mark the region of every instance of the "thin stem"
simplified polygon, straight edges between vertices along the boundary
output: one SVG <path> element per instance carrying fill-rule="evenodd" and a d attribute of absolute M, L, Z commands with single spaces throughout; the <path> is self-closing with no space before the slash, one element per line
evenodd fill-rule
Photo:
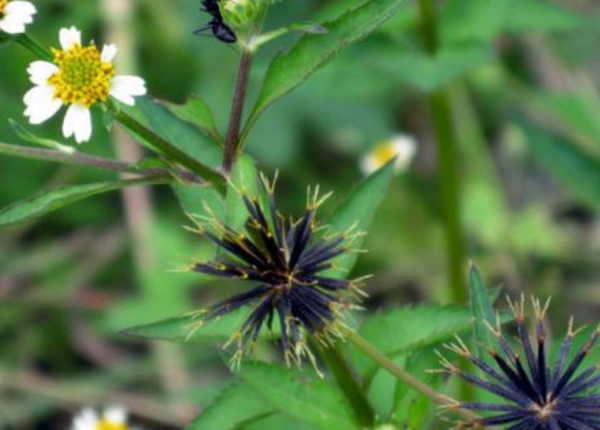
<path fill-rule="evenodd" d="M 20 35 L 15 38 L 16 42 L 22 46 L 27 49 L 35 56 L 41 59 L 45 60 L 52 61 L 53 57 L 52 53 L 43 45 L 39 42 L 30 36 L 28 32 L 24 34 Z"/>
<path fill-rule="evenodd" d="M 330 370 L 338 385 L 347 398 L 356 415 L 362 427 L 366 428 L 370 428 L 374 426 L 376 417 L 375 413 L 368 400 L 363 390 L 355 378 L 347 361 L 339 349 L 339 344 L 329 348 L 319 347 L 321 356 L 327 366 Z"/>
<path fill-rule="evenodd" d="M 169 171 L 157 168 L 138 168 L 133 164 L 96 156 L 75 152 L 71 153 L 13 145 L 0 142 L 0 154 L 35 160 L 49 161 L 61 164 L 89 167 L 112 172 L 133 174 L 143 176 L 163 176 L 167 178 L 171 176 Z M 202 183 L 202 181 L 194 175 L 187 171 L 177 171 L 177 175 L 187 181 L 195 183 Z"/>
<path fill-rule="evenodd" d="M 446 239 L 446 250 L 447 268 L 451 298 L 454 302 L 463 303 L 467 300 L 467 290 L 464 271 L 466 262 L 464 236 L 461 218 L 461 195 L 460 172 L 458 148 L 459 144 L 453 120 L 449 95 L 446 89 L 442 88 L 431 93 L 426 97 L 433 125 L 438 154 L 440 188 L 442 197 L 442 208 Z M 421 30 L 424 46 L 431 55 L 435 55 L 439 48 L 439 39 L 437 27 L 436 5 L 433 0 L 419 0 L 421 19 Z"/>
<path fill-rule="evenodd" d="M 389 372 L 399 380 L 416 391 L 426 396 L 440 405 L 451 407 L 463 416 L 470 420 L 476 420 L 480 419 L 479 415 L 467 410 L 461 409 L 458 401 L 439 392 L 404 370 L 390 359 L 374 346 L 351 329 L 345 329 L 345 335 L 347 340 Z"/>
<path fill-rule="evenodd" d="M 387 357 L 378 349 L 352 330 L 348 329 L 345 333 L 347 339 L 355 346 L 387 370 L 399 380 L 415 390 L 430 398 L 439 404 L 448 406 L 457 404 L 457 401 L 437 391 L 410 374 Z"/>
<path fill-rule="evenodd" d="M 226 140 L 224 157 L 222 167 L 222 172 L 228 176 L 236 160 L 238 151 L 240 144 L 240 132 L 248 86 L 250 72 L 252 64 L 253 55 L 250 50 L 244 49 L 241 56 L 240 61 L 236 85 L 231 109 L 229 126 Z"/>

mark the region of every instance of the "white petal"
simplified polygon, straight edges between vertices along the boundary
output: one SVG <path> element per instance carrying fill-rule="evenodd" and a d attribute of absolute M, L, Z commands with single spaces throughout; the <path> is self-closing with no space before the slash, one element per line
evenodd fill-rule
<path fill-rule="evenodd" d="M 63 122 L 63 133 L 66 138 L 68 138 L 74 135 L 77 143 L 87 142 L 91 138 L 92 130 L 92 125 L 90 109 L 80 104 L 72 104 L 68 109 Z"/>
<path fill-rule="evenodd" d="M 120 406 L 111 406 L 104 411 L 104 419 L 112 424 L 117 424 L 121 425 L 126 424 L 127 420 L 127 413 L 126 409 Z"/>
<path fill-rule="evenodd" d="M 32 16 L 36 13 L 35 7 L 31 3 L 23 1 L 12 1 L 7 4 L 4 9 L 4 18 L 0 22 L 0 30 L 10 34 L 17 34 L 24 33 L 26 24 L 30 24 L 33 20 Z"/>
<path fill-rule="evenodd" d="M 124 103 L 133 106 L 135 103 L 134 96 L 144 96 L 147 92 L 145 82 L 143 79 L 136 76 L 118 76 L 112 79 L 110 93 L 111 96 Z"/>
<path fill-rule="evenodd" d="M 14 14 L 22 16 L 27 16 L 31 17 L 37 13 L 35 6 L 31 3 L 27 1 L 13 0 L 6 5 L 4 10 L 5 14 Z"/>
<path fill-rule="evenodd" d="M 364 156 L 361 161 L 360 166 L 362 173 L 366 176 L 368 176 L 375 172 L 380 167 L 381 167 L 372 156 Z"/>
<path fill-rule="evenodd" d="M 111 44 L 112 45 L 104 45 L 101 55 L 101 61 L 104 62 L 111 62 L 113 61 L 115 57 L 117 52 L 117 48 L 115 45 Z"/>
<path fill-rule="evenodd" d="M 398 172 L 405 170 L 411 163 L 416 154 L 417 150 L 417 143 L 413 137 L 408 135 L 400 134 L 393 139 L 392 144 L 394 146 L 397 156 L 395 166 L 395 170 Z"/>
<path fill-rule="evenodd" d="M 25 112 L 25 116 L 28 117 L 31 124 L 41 124 L 56 114 L 62 105 L 62 102 L 54 97 L 54 89 L 49 86 L 37 86 L 27 92 L 24 97 L 24 101 L 27 106 Z"/>
<path fill-rule="evenodd" d="M 99 420 L 96 412 L 93 409 L 87 408 L 82 410 L 78 415 L 74 417 L 72 425 L 72 430 L 95 430 Z"/>
<path fill-rule="evenodd" d="M 43 61 L 36 61 L 30 64 L 27 70 L 30 76 L 31 82 L 37 85 L 46 85 L 49 78 L 56 73 L 59 72 L 59 68 L 54 64 L 49 62 Z"/>
<path fill-rule="evenodd" d="M 25 25 L 20 20 L 10 19 L 9 20 L 9 16 L 5 16 L 0 22 L 0 30 L 6 33 L 11 34 L 20 34 L 25 32 Z"/>
<path fill-rule="evenodd" d="M 75 45 L 81 45 L 81 32 L 74 27 L 68 29 L 62 28 L 59 33 L 59 38 L 61 46 L 64 50 L 68 50 Z"/>

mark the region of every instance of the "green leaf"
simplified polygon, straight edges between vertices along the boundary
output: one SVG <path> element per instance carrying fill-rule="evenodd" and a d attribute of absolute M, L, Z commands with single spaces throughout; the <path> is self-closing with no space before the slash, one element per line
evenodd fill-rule
<path fill-rule="evenodd" d="M 600 213 L 600 167 L 600 157 L 559 137 L 550 134 L 522 121 L 519 126 L 526 138 L 535 160 L 549 172 L 571 195 L 597 212 Z"/>
<path fill-rule="evenodd" d="M 250 156 L 244 155 L 239 158 L 232 171 L 226 197 L 225 216 L 223 220 L 226 225 L 235 231 L 240 231 L 243 227 L 248 217 L 248 213 L 242 198 L 241 193 L 251 196 L 259 196 L 260 192 L 258 187 L 259 175 L 255 161 Z"/>
<path fill-rule="evenodd" d="M 13 119 L 9 119 L 9 123 L 16 135 L 25 141 L 31 143 L 48 148 L 56 150 L 68 154 L 72 154 L 76 152 L 75 148 L 71 146 L 61 144 L 52 140 L 39 137 Z"/>
<path fill-rule="evenodd" d="M 141 338 L 163 340 L 180 343 L 224 342 L 228 340 L 239 328 L 248 317 L 253 310 L 247 307 L 227 314 L 219 318 L 202 322 L 198 315 L 190 314 L 168 319 L 154 323 L 135 327 L 123 330 L 123 334 Z M 275 335 L 263 330 L 260 337 L 267 338 L 273 338 Z M 277 333 L 279 329 L 278 321 L 274 321 L 273 326 L 273 332 Z"/>
<path fill-rule="evenodd" d="M 306 424 L 282 414 L 277 414 L 247 425 L 244 428 L 244 430 L 283 430 L 281 429 L 290 430 L 314 430 L 314 427 L 306 425 Z"/>
<path fill-rule="evenodd" d="M 566 93 L 552 92 L 554 93 L 538 93 L 532 94 L 532 105 L 537 109 L 551 115 L 555 119 L 563 124 L 569 131 L 569 135 L 579 136 L 590 141 L 597 145 L 600 141 L 600 122 L 597 120 L 600 115 L 600 101 L 596 93 L 595 89 L 587 85 L 583 85 L 573 91 Z"/>
<path fill-rule="evenodd" d="M 223 197 L 218 192 L 215 188 L 209 186 L 183 185 L 178 185 L 173 187 L 176 196 L 181 207 L 186 214 L 191 217 L 200 216 L 210 216 L 211 213 L 220 218 L 224 215 L 225 210 Z"/>
<path fill-rule="evenodd" d="M 186 101 L 183 105 L 164 102 L 162 104 L 180 119 L 195 125 L 201 129 L 207 136 L 211 138 L 220 145 L 224 145 L 224 140 L 218 131 L 213 114 L 209 106 L 200 99 L 196 97 L 192 97 Z"/>
<path fill-rule="evenodd" d="M 361 427 L 355 420 L 353 411 L 345 398 L 336 385 L 322 379 L 315 377 L 314 372 L 300 372 L 274 364 L 252 363 L 246 363 L 240 373 L 240 377 L 255 389 L 263 398 L 267 404 L 277 409 L 282 413 L 322 430 L 357 430 Z"/>
<path fill-rule="evenodd" d="M 125 180 L 121 181 L 97 183 L 85 185 L 71 186 L 42 191 L 27 199 L 16 203 L 0 211 L 0 228 L 16 225 L 36 219 L 67 206 L 98 194 L 116 190 L 130 186 L 164 183 L 164 179 L 151 178 L 147 179 Z"/>
<path fill-rule="evenodd" d="M 476 347 L 478 349 L 480 357 L 484 357 L 486 352 L 493 344 L 490 332 L 486 325 L 486 322 L 492 326 L 495 326 L 495 314 L 488 290 L 481 275 L 475 265 L 471 265 L 469 276 L 470 286 L 470 302 L 471 310 L 474 320 L 473 328 Z"/>
<path fill-rule="evenodd" d="M 404 4 L 404 0 L 372 0 L 355 9 L 351 10 L 332 22 L 322 25 L 328 30 L 328 34 L 309 34 L 305 36 L 286 54 L 279 55 L 272 61 L 266 74 L 262 89 L 244 132 L 244 137 L 263 111 L 278 99 L 284 96 L 304 82 L 311 75 L 330 61 L 342 50 L 362 40 L 392 17 L 400 8 Z"/>
<path fill-rule="evenodd" d="M 202 414 L 186 427 L 186 430 L 235 430 L 244 425 L 271 415 L 276 412 L 275 408 L 268 405 L 257 393 L 254 389 L 243 383 L 236 383 L 228 388 L 204 410 Z"/>
<path fill-rule="evenodd" d="M 395 383 L 393 419 L 401 427 L 404 423 L 408 424 L 408 428 L 415 429 L 426 428 L 425 421 L 437 410 L 431 399 L 411 389 L 406 385 L 396 379 Z M 411 353 L 407 358 L 403 366 L 405 370 L 411 374 L 416 376 L 429 386 L 437 390 L 441 389 L 444 383 L 445 378 L 443 374 L 427 372 L 439 366 L 439 358 L 434 351 L 439 345 L 435 346 Z M 387 372 L 381 371 L 389 376 L 392 376 Z"/>
<path fill-rule="evenodd" d="M 224 189 L 224 180 L 219 171 L 222 156 L 220 148 L 212 142 L 206 140 L 202 133 L 192 125 L 178 118 L 166 108 L 158 103 L 148 98 L 139 98 L 135 107 L 120 105 L 116 114 L 117 120 L 140 142 L 152 150 L 166 156 L 173 163 L 179 163 L 220 189 Z"/>
<path fill-rule="evenodd" d="M 391 181 L 394 176 L 394 161 L 392 161 L 385 166 L 365 179 L 346 199 L 336 210 L 329 223 L 332 232 L 341 233 L 345 232 L 351 228 L 358 232 L 366 232 L 369 228 L 373 221 L 377 210 L 383 201 L 386 195 Z M 328 271 L 327 275 L 335 277 L 346 276 L 350 273 L 358 258 L 357 253 L 351 253 L 336 260 L 336 268 Z M 354 246 L 359 248 L 364 240 L 360 238 L 354 241 Z"/>

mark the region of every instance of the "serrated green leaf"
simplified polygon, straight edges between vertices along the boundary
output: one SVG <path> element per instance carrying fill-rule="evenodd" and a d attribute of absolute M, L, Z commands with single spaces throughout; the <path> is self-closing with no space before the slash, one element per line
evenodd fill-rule
<path fill-rule="evenodd" d="M 310 34 L 305 36 L 286 54 L 279 55 L 272 61 L 266 74 L 262 89 L 255 106 L 250 116 L 244 135 L 267 107 L 303 83 L 311 75 L 326 64 L 342 50 L 362 40 L 393 16 L 400 8 L 404 4 L 404 0 L 372 0 L 355 9 L 351 10 L 332 22 L 322 25 L 328 30 L 327 34 Z"/>
<path fill-rule="evenodd" d="M 276 409 L 270 406 L 259 396 L 257 392 L 245 383 L 236 383 L 229 387 L 204 410 L 202 414 L 193 421 L 190 425 L 186 427 L 186 430 L 235 430 L 244 425 L 271 415 L 275 413 Z"/>
<path fill-rule="evenodd" d="M 164 179 L 154 179 L 142 179 L 107 182 L 65 187 L 42 191 L 29 198 L 14 204 L 0 211 L 0 228 L 11 226 L 37 219 L 49 213 L 60 209 L 95 195 L 131 186 L 153 184 L 164 182 Z"/>
<path fill-rule="evenodd" d="M 252 311 L 249 307 L 234 311 L 215 319 L 202 322 L 198 315 L 189 314 L 164 320 L 154 323 L 126 329 L 122 331 L 123 334 L 141 338 L 162 340 L 180 343 L 223 342 L 230 339 L 232 335 L 236 332 Z M 263 330 L 260 337 L 265 338 L 273 338 L 275 335 Z M 278 322 L 274 320 L 273 327 L 273 333 L 277 333 L 279 329 Z"/>
<path fill-rule="evenodd" d="M 192 97 L 183 104 L 178 104 L 163 102 L 163 105 L 179 118 L 185 121 L 195 125 L 218 144 L 223 145 L 223 137 L 219 134 L 213 114 L 209 106 L 202 100 L 196 97 Z"/>
<path fill-rule="evenodd" d="M 525 136 L 534 156 L 534 160 L 542 166 L 572 195 L 600 214 L 600 195 L 598 191 L 600 187 L 600 157 L 557 136 L 552 135 L 522 121 L 519 126 Z"/>
<path fill-rule="evenodd" d="M 476 348 L 478 349 L 480 357 L 484 357 L 487 350 L 493 345 L 491 335 L 488 328 L 486 326 L 486 322 L 494 327 L 496 321 L 495 314 L 490 296 L 483 279 L 476 266 L 472 265 L 469 274 L 470 300 L 471 311 L 474 319 L 474 324 L 473 328 Z"/>
<path fill-rule="evenodd" d="M 346 399 L 336 386 L 322 379 L 315 377 L 314 372 L 301 372 L 274 364 L 252 363 L 245 363 L 239 376 L 255 389 L 269 405 L 277 409 L 284 414 L 311 425 L 316 429 L 327 430 L 360 430 L 360 425 L 355 421 L 354 414 Z"/>
<path fill-rule="evenodd" d="M 378 171 L 374 173 L 364 180 L 345 200 L 336 210 L 329 222 L 331 232 L 343 233 L 352 228 L 356 232 L 366 232 L 370 227 L 377 211 L 385 197 L 391 181 L 394 176 L 394 161 L 392 161 Z M 357 253 L 351 253 L 340 258 L 336 262 L 337 267 L 327 272 L 327 276 L 339 277 L 348 275 L 354 266 L 358 258 Z M 363 240 L 360 238 L 354 241 L 354 246 L 359 248 Z"/>

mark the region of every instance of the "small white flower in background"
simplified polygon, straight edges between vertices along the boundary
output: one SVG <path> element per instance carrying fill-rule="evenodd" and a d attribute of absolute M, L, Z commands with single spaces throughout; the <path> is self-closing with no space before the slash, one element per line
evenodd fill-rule
<path fill-rule="evenodd" d="M 391 139 L 377 145 L 368 153 L 363 156 L 360 163 L 362 172 L 366 175 L 370 175 L 381 168 L 393 159 L 396 158 L 395 166 L 394 167 L 396 172 L 401 172 L 407 169 L 410 165 L 417 151 L 417 143 L 412 136 L 402 134 L 398 134 Z"/>
<path fill-rule="evenodd" d="M 10 34 L 20 34 L 25 32 L 27 25 L 33 23 L 33 17 L 37 12 L 35 6 L 31 3 L 27 1 L 16 0 L 12 1 L 8 0 L 0 0 L 0 31 Z"/>
<path fill-rule="evenodd" d="M 85 47 L 81 44 L 81 33 L 76 28 L 60 29 L 59 38 L 62 49 L 53 49 L 54 62 L 40 61 L 33 62 L 28 69 L 31 82 L 36 86 L 25 95 L 24 100 L 27 107 L 25 113 L 31 124 L 41 124 L 55 115 L 63 105 L 68 108 L 63 123 L 63 133 L 66 138 L 74 136 L 77 143 L 88 141 L 92 133 L 92 124 L 90 108 L 97 104 L 105 102 L 111 97 L 131 106 L 135 104 L 134 97 L 146 95 L 146 88 L 144 80 L 136 76 L 115 76 L 115 68 L 113 62 L 117 52 L 116 45 L 105 45 L 101 52 L 93 43 Z"/>
<path fill-rule="evenodd" d="M 102 414 L 90 408 L 83 409 L 80 413 L 76 415 L 73 419 L 71 430 L 131 430 L 127 421 L 127 412 L 123 407 L 114 406 L 105 409 Z"/>

